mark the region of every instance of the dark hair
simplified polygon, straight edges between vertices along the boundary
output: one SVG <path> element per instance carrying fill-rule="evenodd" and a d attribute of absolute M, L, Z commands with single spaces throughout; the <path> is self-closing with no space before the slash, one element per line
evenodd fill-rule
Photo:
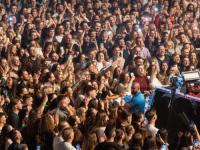
<path fill-rule="evenodd" d="M 9 132 L 11 131 L 11 126 L 7 124 L 3 126 L 5 127 L 2 128 L 0 139 L 0 149 L 3 149 L 1 150 L 5 149 L 5 144 L 6 140 L 9 136 Z"/>
<path fill-rule="evenodd" d="M 143 150 L 151 150 L 149 149 L 154 150 L 155 150 L 157 146 L 156 147 L 156 142 L 155 137 L 151 136 L 147 136 L 144 141 L 143 148 Z"/>
<path fill-rule="evenodd" d="M 73 115 L 69 117 L 68 122 L 71 127 L 73 127 L 75 125 L 76 121 L 76 115 Z"/>
<path fill-rule="evenodd" d="M 15 99 L 11 101 L 11 105 L 12 109 L 15 105 L 17 105 L 20 100 L 19 99 Z"/>
<path fill-rule="evenodd" d="M 88 108 L 93 108 L 97 110 L 100 108 L 98 108 L 99 104 L 99 101 L 95 98 L 94 98 L 90 100 L 88 106 Z"/>
<path fill-rule="evenodd" d="M 160 133 L 160 136 L 166 144 L 167 142 L 168 144 L 168 133 L 166 129 L 165 128 L 161 128 L 158 132 L 159 135 Z"/>
<path fill-rule="evenodd" d="M 23 102 L 24 102 L 28 99 L 32 97 L 30 94 L 24 94 L 23 97 Z"/>
<path fill-rule="evenodd" d="M 61 64 L 57 64 L 57 63 L 53 65 L 51 71 L 52 69 L 53 74 L 57 69 L 57 66 Z"/>
<path fill-rule="evenodd" d="M 190 148 L 188 147 L 192 146 L 191 136 L 192 136 L 190 132 L 186 131 L 185 131 L 181 137 L 180 141 L 179 148 L 185 147 Z"/>
<path fill-rule="evenodd" d="M 62 88 L 61 93 L 61 94 L 65 94 L 66 90 L 67 92 L 70 87 L 68 86 L 66 86 Z"/>
<path fill-rule="evenodd" d="M 136 144 L 139 144 L 142 149 L 143 145 L 143 139 L 141 134 L 139 133 L 135 133 L 132 137 L 131 142 L 130 140 L 131 146 L 131 147 Z"/>
<path fill-rule="evenodd" d="M 67 97 L 64 95 L 59 95 L 57 98 L 57 103 L 58 103 L 65 99 Z"/>
<path fill-rule="evenodd" d="M 125 84 L 125 77 L 127 73 L 122 72 L 120 75 L 119 82 L 120 83 Z"/>
<path fill-rule="evenodd" d="M 138 111 L 132 114 L 132 120 L 135 122 L 139 122 L 141 117 L 142 117 L 143 112 L 139 111 Z"/>
<path fill-rule="evenodd" d="M 87 86 L 85 91 L 86 95 L 89 95 L 89 92 L 97 89 L 95 89 L 95 88 L 89 85 Z"/>
<path fill-rule="evenodd" d="M 54 73 L 51 72 L 47 72 L 44 78 L 44 82 L 48 82 L 48 79 L 52 77 L 50 76 Z"/>
<path fill-rule="evenodd" d="M 107 139 L 111 139 L 113 135 L 114 131 L 115 133 L 116 128 L 114 126 L 108 125 L 105 130 L 105 134 L 107 138 Z"/>
<path fill-rule="evenodd" d="M 132 115 L 128 110 L 123 110 L 121 113 L 121 119 L 123 120 L 127 120 L 127 116 L 128 117 Z"/>

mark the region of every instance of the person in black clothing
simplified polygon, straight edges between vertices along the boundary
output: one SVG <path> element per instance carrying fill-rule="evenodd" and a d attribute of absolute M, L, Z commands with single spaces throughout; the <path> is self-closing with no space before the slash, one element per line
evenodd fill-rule
<path fill-rule="evenodd" d="M 20 70 L 19 76 L 21 79 L 21 83 L 17 86 L 20 88 L 26 88 L 29 92 L 30 93 L 34 93 L 33 89 L 30 88 L 29 80 L 29 76 L 27 71 L 23 70 L 21 72 Z"/>
<path fill-rule="evenodd" d="M 8 150 L 18 150 L 18 146 L 19 146 L 22 140 L 22 136 L 20 132 L 17 130 L 13 129 L 10 133 L 11 137 L 11 139 L 13 142 L 8 148 Z"/>
<path fill-rule="evenodd" d="M 22 110 L 22 104 L 20 100 L 16 99 L 15 99 L 11 102 L 12 112 L 8 117 L 7 122 L 7 123 L 11 125 L 14 129 L 21 131 L 23 130 L 22 124 L 18 115 L 19 111 Z"/>
<path fill-rule="evenodd" d="M 89 52 L 89 50 L 95 48 L 95 44 L 92 42 L 90 42 L 90 38 L 88 34 L 85 34 L 83 40 L 83 44 L 81 48 L 82 48 L 82 51 L 86 56 Z"/>
<path fill-rule="evenodd" d="M 165 55 L 165 47 L 162 45 L 160 45 L 157 50 L 157 54 L 156 57 L 158 60 L 159 65 L 162 65 L 160 64 L 164 61 L 168 63 L 169 64 L 171 59 L 170 58 L 169 56 Z"/>
<path fill-rule="evenodd" d="M 107 126 L 105 130 L 105 134 L 107 138 L 108 139 L 104 142 L 100 143 L 96 146 L 94 150 L 107 150 L 111 148 L 114 148 L 116 150 L 122 150 L 122 147 L 116 143 L 114 141 L 115 135 L 116 137 L 116 131 L 115 133 L 116 128 L 113 126 Z"/>
<path fill-rule="evenodd" d="M 144 120 L 144 116 L 142 112 L 140 111 L 138 111 L 132 114 L 132 124 L 135 130 L 135 132 L 138 132 L 138 129 L 142 124 Z"/>

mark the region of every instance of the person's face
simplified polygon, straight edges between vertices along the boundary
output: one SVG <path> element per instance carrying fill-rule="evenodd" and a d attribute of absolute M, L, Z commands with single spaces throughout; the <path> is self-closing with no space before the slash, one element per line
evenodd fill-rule
<path fill-rule="evenodd" d="M 66 42 L 67 44 L 71 44 L 72 42 L 72 36 L 70 35 L 69 34 L 66 38 Z"/>
<path fill-rule="evenodd" d="M 138 88 L 135 84 L 131 87 L 131 92 L 133 95 L 137 94 L 139 89 Z"/>
<path fill-rule="evenodd" d="M 183 61 L 183 66 L 186 66 L 184 67 L 189 66 L 190 62 L 188 58 L 184 58 Z"/>
<path fill-rule="evenodd" d="M 4 114 L 0 119 L 0 123 L 5 124 L 6 124 L 6 118 Z"/>
<path fill-rule="evenodd" d="M 17 50 L 17 47 L 14 45 L 11 50 L 12 55 L 13 54 L 16 54 Z"/>
<path fill-rule="evenodd" d="M 54 30 L 50 30 L 49 32 L 48 30 L 48 36 L 50 37 L 54 37 L 55 33 L 55 31 Z"/>
<path fill-rule="evenodd" d="M 117 46 L 113 51 L 113 53 L 115 57 L 119 57 L 120 51 L 120 50 Z"/>
<path fill-rule="evenodd" d="M 98 86 L 97 82 L 93 81 L 92 83 L 92 87 L 93 87 L 97 90 L 98 90 Z"/>
<path fill-rule="evenodd" d="M 165 44 L 165 48 L 168 49 L 172 49 L 172 43 L 170 42 L 166 42 Z"/>
<path fill-rule="evenodd" d="M 64 32 L 64 27 L 63 26 L 59 26 L 58 29 L 59 34 L 63 34 Z"/>
<path fill-rule="evenodd" d="M 103 53 L 99 53 L 98 57 L 98 61 L 101 62 L 105 61 L 104 60 L 104 54 Z"/>
<path fill-rule="evenodd" d="M 84 74 L 86 78 L 86 80 L 90 80 L 91 76 L 90 78 L 90 74 L 89 71 L 85 71 Z"/>
<path fill-rule="evenodd" d="M 125 45 L 124 39 L 120 39 L 122 40 L 119 40 L 119 45 L 120 47 L 124 47 Z"/>
<path fill-rule="evenodd" d="M 29 55 L 33 57 L 35 57 L 37 53 L 36 54 L 36 50 L 35 47 L 31 47 L 29 51 Z"/>
<path fill-rule="evenodd" d="M 190 45 L 190 52 L 194 52 L 195 50 L 194 46 L 192 45 Z"/>
<path fill-rule="evenodd" d="M 67 90 L 67 96 L 69 97 L 73 97 L 73 91 L 71 87 L 70 86 Z"/>
<path fill-rule="evenodd" d="M 183 48 L 185 48 L 189 50 L 190 50 L 190 44 L 186 44 L 186 46 L 185 44 Z"/>
<path fill-rule="evenodd" d="M 57 54 L 55 53 L 54 53 L 51 55 L 52 61 L 58 61 L 59 58 Z"/>
<path fill-rule="evenodd" d="M 168 67 L 168 64 L 164 63 L 163 62 L 161 67 L 163 71 L 167 71 Z"/>
<path fill-rule="evenodd" d="M 95 38 L 96 36 L 96 32 L 91 32 L 90 36 L 92 37 L 90 38 Z"/>
<path fill-rule="evenodd" d="M 49 45 L 48 47 L 47 45 L 46 52 L 49 53 L 53 50 L 53 46 L 52 45 Z"/>
<path fill-rule="evenodd" d="M 1 62 L 2 67 L 5 68 L 6 68 L 7 64 L 8 64 L 6 59 L 2 59 Z"/>
<path fill-rule="evenodd" d="M 182 43 L 184 43 L 186 41 L 186 37 L 183 33 L 182 36 L 181 34 L 179 38 Z"/>
<path fill-rule="evenodd" d="M 121 73 L 122 72 L 121 68 L 117 68 L 116 74 L 119 76 Z"/>
<path fill-rule="evenodd" d="M 29 76 L 27 71 L 23 71 L 23 72 L 22 76 L 23 80 L 28 81 L 29 80 Z"/>
<path fill-rule="evenodd" d="M 93 51 L 91 51 L 88 56 L 90 60 L 94 60 L 95 58 L 95 52 Z"/>
<path fill-rule="evenodd" d="M 160 46 L 158 49 L 157 54 L 160 56 L 164 56 L 165 54 L 165 50 L 164 46 Z"/>
<path fill-rule="evenodd" d="M 17 105 L 17 109 L 20 110 L 22 109 L 22 104 L 20 100 Z"/>
<path fill-rule="evenodd" d="M 128 82 L 130 78 L 128 74 L 126 74 L 125 77 L 125 81 Z"/>
<path fill-rule="evenodd" d="M 17 57 L 16 57 L 13 62 L 14 65 L 19 66 L 20 64 L 19 58 Z"/>
<path fill-rule="evenodd" d="M 7 87 L 12 86 L 13 82 L 12 78 L 8 78 L 6 81 L 6 85 Z"/>
<path fill-rule="evenodd" d="M 142 65 L 138 67 L 137 71 L 138 75 L 143 75 L 144 73 L 144 65 L 143 67 Z"/>
<path fill-rule="evenodd" d="M 143 40 L 144 39 L 141 38 L 137 39 L 136 44 L 140 47 L 142 47 L 144 45 Z"/>
<path fill-rule="evenodd" d="M 96 23 L 95 25 L 95 29 L 98 33 L 101 29 L 101 24 L 100 23 Z"/>
<path fill-rule="evenodd" d="M 140 24 L 144 25 L 145 23 L 145 17 L 141 17 L 140 20 Z"/>
<path fill-rule="evenodd" d="M 32 106 L 33 102 L 33 98 L 31 96 L 30 98 L 25 101 L 27 101 L 27 105 L 30 106 Z"/>
<path fill-rule="evenodd" d="M 49 80 L 52 84 L 55 79 L 55 77 L 53 73 L 52 73 L 49 79 Z"/>
<path fill-rule="evenodd" d="M 190 59 L 195 60 L 193 59 L 197 59 L 197 57 L 195 53 L 191 53 L 190 58 Z"/>
<path fill-rule="evenodd" d="M 180 61 L 180 57 L 181 56 L 177 55 L 175 56 L 174 56 L 173 60 L 175 61 L 173 62 L 179 63 Z"/>
<path fill-rule="evenodd" d="M 141 48 L 137 47 L 136 49 L 135 47 L 134 53 L 135 55 L 140 56 L 141 56 Z"/>
<path fill-rule="evenodd" d="M 91 92 L 90 90 L 90 94 L 91 98 L 96 98 L 97 94 L 96 90 L 92 90 Z"/>
<path fill-rule="evenodd" d="M 182 54 L 183 57 L 189 57 L 189 50 L 185 49 L 184 49 L 181 54 Z"/>
<path fill-rule="evenodd" d="M 136 64 L 136 66 L 143 65 L 144 60 L 143 59 L 139 59 L 135 62 Z"/>
<path fill-rule="evenodd" d="M 14 13 L 16 13 L 17 9 L 17 7 L 16 6 L 12 6 L 11 8 L 11 12 Z"/>
<path fill-rule="evenodd" d="M 88 69 L 89 69 L 89 72 L 94 72 L 94 66 L 95 65 L 91 64 Z"/>

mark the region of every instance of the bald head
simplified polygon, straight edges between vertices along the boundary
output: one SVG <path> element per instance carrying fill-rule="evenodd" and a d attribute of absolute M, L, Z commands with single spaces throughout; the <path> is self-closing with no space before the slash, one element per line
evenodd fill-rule
<path fill-rule="evenodd" d="M 133 82 L 131 90 L 133 95 L 138 94 L 136 93 L 140 92 L 140 84 L 137 82 Z"/>

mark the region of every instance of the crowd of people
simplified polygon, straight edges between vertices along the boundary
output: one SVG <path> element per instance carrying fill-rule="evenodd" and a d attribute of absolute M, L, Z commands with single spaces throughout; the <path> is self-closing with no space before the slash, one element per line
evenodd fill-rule
<path fill-rule="evenodd" d="M 154 91 L 156 86 L 169 85 L 171 76 L 181 76 L 182 71 L 191 71 L 200 68 L 200 56 L 198 52 L 200 45 L 200 0 L 51 0 L 0 0 L 0 150 L 159 150 L 199 150 L 200 137 L 198 131 L 198 127 L 194 124 L 189 131 L 181 131 L 177 133 L 175 139 L 172 143 L 168 143 L 168 131 L 164 128 L 158 129 L 155 123 L 157 119 L 156 109 L 151 108 L 144 112 L 145 103 Z"/>

